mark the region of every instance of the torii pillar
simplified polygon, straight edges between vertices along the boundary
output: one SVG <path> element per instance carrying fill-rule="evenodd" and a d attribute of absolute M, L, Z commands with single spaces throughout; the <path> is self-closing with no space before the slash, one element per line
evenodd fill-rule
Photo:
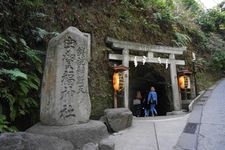
<path fill-rule="evenodd" d="M 176 64 L 175 60 L 175 56 L 174 54 L 170 54 L 169 58 L 170 60 L 170 68 L 171 84 L 172 88 L 173 100 L 174 111 L 180 111 L 181 109 L 181 102 L 179 96 L 180 95 L 179 92 L 178 88 L 177 75 Z"/>
<path fill-rule="evenodd" d="M 127 71 L 124 71 L 124 106 L 125 108 L 129 108 L 129 70 L 125 70 Z M 122 53 L 123 57 L 122 64 L 127 67 L 129 68 L 129 50 L 127 49 L 123 49 L 123 52 Z"/>

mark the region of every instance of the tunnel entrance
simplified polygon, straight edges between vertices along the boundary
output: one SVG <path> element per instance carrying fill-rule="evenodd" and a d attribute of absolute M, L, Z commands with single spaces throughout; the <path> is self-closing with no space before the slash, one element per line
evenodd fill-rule
<path fill-rule="evenodd" d="M 166 115 L 166 111 L 167 112 L 171 111 L 171 98 L 168 97 L 171 95 L 170 85 L 167 80 L 162 74 L 167 74 L 166 72 L 162 73 L 161 71 L 161 73 L 157 70 L 161 67 L 158 65 L 153 65 L 149 63 L 144 65 L 141 64 L 136 67 L 131 63 L 130 62 L 130 66 L 129 73 L 130 71 L 129 78 L 130 82 L 129 83 L 129 99 L 130 109 L 134 112 L 133 100 L 134 100 L 137 94 L 137 91 L 140 91 L 142 97 L 141 99 L 143 103 L 144 99 L 145 98 L 146 98 L 151 86 L 154 86 L 158 96 L 158 104 L 156 107 L 159 116 L 160 115 Z M 143 113 L 142 111 L 142 115 L 143 117 Z"/>

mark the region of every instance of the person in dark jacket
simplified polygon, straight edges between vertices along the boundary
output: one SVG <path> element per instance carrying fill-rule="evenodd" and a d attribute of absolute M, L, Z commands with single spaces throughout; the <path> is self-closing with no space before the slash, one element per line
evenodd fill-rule
<path fill-rule="evenodd" d="M 148 117 L 149 116 L 150 106 L 150 102 L 148 100 L 148 91 L 146 91 L 146 95 L 143 101 L 143 107 L 144 113 L 144 117 Z"/>

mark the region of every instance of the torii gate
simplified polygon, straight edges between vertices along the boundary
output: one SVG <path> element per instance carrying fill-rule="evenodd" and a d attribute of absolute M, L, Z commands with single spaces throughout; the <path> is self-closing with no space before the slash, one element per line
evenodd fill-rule
<path fill-rule="evenodd" d="M 183 60 L 177 60 L 175 59 L 175 55 L 182 55 L 185 50 L 186 52 L 186 47 L 176 47 L 178 48 L 165 46 L 149 45 L 139 43 L 124 41 L 120 41 L 113 38 L 107 37 L 106 42 L 106 43 L 111 44 L 111 48 L 114 49 L 118 49 L 122 50 L 122 55 L 120 54 L 109 54 L 109 59 L 112 60 L 122 60 L 122 64 L 127 67 L 129 67 L 129 61 L 134 61 L 136 58 L 137 62 L 141 62 L 143 61 L 143 57 L 139 56 L 129 55 L 129 51 L 144 51 L 148 52 L 147 56 L 146 57 L 146 62 L 153 63 L 159 63 L 158 58 L 154 57 L 153 53 L 160 53 L 169 54 L 169 59 L 161 58 L 160 60 L 162 64 L 164 64 L 168 63 L 170 66 L 170 71 L 171 79 L 173 100 L 174 110 L 176 111 L 180 111 L 181 109 L 181 104 L 178 87 L 176 65 L 185 65 L 185 61 Z M 126 108 L 128 108 L 129 102 L 128 98 L 129 94 L 129 70 L 128 70 L 123 73 L 125 73 L 124 90 L 124 104 Z"/>

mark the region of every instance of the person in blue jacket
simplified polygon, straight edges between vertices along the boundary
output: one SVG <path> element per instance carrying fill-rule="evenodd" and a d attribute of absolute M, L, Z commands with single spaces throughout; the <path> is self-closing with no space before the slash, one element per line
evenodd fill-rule
<path fill-rule="evenodd" d="M 157 93 L 155 92 L 155 88 L 152 86 L 150 91 L 148 95 L 148 100 L 150 104 L 150 111 L 152 116 L 153 116 L 155 115 L 153 114 L 158 115 L 157 110 L 156 112 L 156 108 L 155 108 L 158 103 Z"/>

